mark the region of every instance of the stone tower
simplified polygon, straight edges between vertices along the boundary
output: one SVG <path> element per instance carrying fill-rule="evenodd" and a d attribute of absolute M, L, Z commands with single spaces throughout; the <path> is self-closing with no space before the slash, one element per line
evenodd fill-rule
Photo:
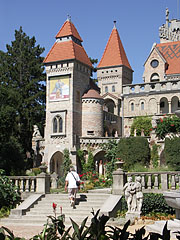
<path fill-rule="evenodd" d="M 82 106 L 81 97 L 89 85 L 89 81 L 91 73 L 92 65 L 82 45 L 82 40 L 77 30 L 69 18 L 63 25 L 56 36 L 56 41 L 47 55 L 44 61 L 47 76 L 46 93 L 46 116 L 45 139 L 45 151 L 44 159 L 48 164 L 50 172 L 56 172 L 59 176 L 63 176 L 62 169 L 62 161 L 63 151 L 65 148 L 69 150 L 71 158 L 73 164 L 76 165 L 76 155 L 77 141 L 78 137 L 82 135 Z"/>
<path fill-rule="evenodd" d="M 95 90 L 93 89 L 89 89 L 87 93 L 85 93 L 82 97 L 82 137 L 102 137 L 103 135 L 103 100 L 99 93 Z"/>
<path fill-rule="evenodd" d="M 112 31 L 105 49 L 102 57 L 99 63 L 97 70 L 97 75 L 99 86 L 101 90 L 101 94 L 103 95 L 107 93 L 113 94 L 114 96 L 119 97 L 121 96 L 122 92 L 122 85 L 127 84 L 131 84 L 132 82 L 132 75 L 133 71 L 130 65 L 123 46 L 121 41 L 119 35 L 118 31 L 116 27 L 116 23 L 114 20 L 114 27 Z"/>

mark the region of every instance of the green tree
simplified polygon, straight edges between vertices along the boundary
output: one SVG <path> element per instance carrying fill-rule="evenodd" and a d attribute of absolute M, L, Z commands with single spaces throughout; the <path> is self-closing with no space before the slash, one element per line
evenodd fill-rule
<path fill-rule="evenodd" d="M 149 164 L 150 160 L 150 151 L 149 144 L 146 138 L 142 137 L 130 137 L 128 138 L 123 138 L 118 142 L 117 151 L 117 157 L 122 159 L 124 162 L 123 168 L 126 170 L 132 170 L 134 165 L 137 163 L 140 163 L 144 165 L 145 166 Z"/>
<path fill-rule="evenodd" d="M 88 150 L 88 157 L 87 162 L 84 166 L 85 169 L 83 170 L 86 172 L 93 172 L 95 170 L 95 166 L 93 154 L 91 150 Z"/>
<path fill-rule="evenodd" d="M 141 136 L 142 129 L 144 131 L 144 135 L 147 136 L 149 136 L 151 131 L 152 131 L 152 127 L 151 118 L 146 116 L 139 116 L 141 117 L 137 117 L 133 120 L 133 124 L 131 126 L 131 136 L 134 136 L 134 132 L 136 129 L 136 132 L 137 136 Z"/>
<path fill-rule="evenodd" d="M 1 105 L 0 110 L 0 116 L 7 115 L 4 120 L 1 117 L 0 121 L 3 125 L 0 124 L 0 145 L 3 145 L 4 140 L 2 140 L 4 136 L 11 144 L 10 136 L 14 137 L 23 150 L 24 158 L 32 153 L 32 141 L 33 125 L 43 126 L 45 115 L 45 86 L 44 82 L 45 77 L 43 71 L 44 71 L 42 54 L 45 49 L 36 44 L 35 36 L 31 38 L 24 33 L 21 26 L 20 29 L 15 31 L 15 40 L 9 45 L 7 45 L 7 53 L 0 51 L 0 101 Z M 8 154 L 8 148 L 7 150 L 7 156 Z"/>
<path fill-rule="evenodd" d="M 157 144 L 153 144 L 152 146 L 151 153 L 151 161 L 154 168 L 158 167 L 159 157 L 158 150 L 159 146 Z"/>
<path fill-rule="evenodd" d="M 172 138 L 166 138 L 165 141 L 165 149 L 164 147 L 165 158 L 166 164 L 171 167 L 175 170 L 180 170 L 180 139 L 179 137 L 176 137 Z"/>

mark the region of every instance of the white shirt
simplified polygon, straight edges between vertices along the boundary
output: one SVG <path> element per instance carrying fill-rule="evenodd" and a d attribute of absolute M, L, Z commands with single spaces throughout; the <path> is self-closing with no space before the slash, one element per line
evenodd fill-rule
<path fill-rule="evenodd" d="M 66 177 L 65 181 L 68 181 L 68 188 L 77 188 L 76 181 L 80 181 L 79 175 L 74 171 L 72 171 L 68 173 Z M 74 174 L 74 178 L 73 176 Z"/>

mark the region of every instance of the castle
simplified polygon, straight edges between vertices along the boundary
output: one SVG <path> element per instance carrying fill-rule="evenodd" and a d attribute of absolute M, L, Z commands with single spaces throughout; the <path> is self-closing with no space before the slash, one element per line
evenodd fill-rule
<path fill-rule="evenodd" d="M 169 20 L 169 12 L 166 8 L 166 23 L 159 28 L 160 43 L 154 44 L 149 55 L 144 64 L 144 72 L 143 77 L 144 83 L 136 84 L 132 84 L 133 75 L 133 71 L 127 57 L 115 23 L 101 59 L 97 67 L 97 74 L 98 86 L 90 79 L 93 67 L 89 58 L 82 44 L 83 41 L 76 28 L 69 18 L 67 19 L 56 36 L 56 40 L 54 44 L 44 60 L 46 72 L 46 120 L 44 141 L 40 138 L 39 134 L 34 134 L 34 149 L 40 153 L 47 164 L 50 172 L 56 172 L 59 176 L 63 175 L 62 167 L 63 159 L 63 151 L 66 147 L 69 151 L 73 165 L 77 165 L 77 150 L 81 149 L 87 152 L 89 145 L 93 150 L 94 159 L 97 163 L 105 161 L 104 157 L 104 153 L 99 146 L 111 139 L 117 139 L 120 137 L 128 137 L 130 134 L 130 128 L 134 118 L 138 116 L 154 116 L 158 117 L 164 114 L 173 114 L 180 106 L 180 21 L 176 19 Z"/>

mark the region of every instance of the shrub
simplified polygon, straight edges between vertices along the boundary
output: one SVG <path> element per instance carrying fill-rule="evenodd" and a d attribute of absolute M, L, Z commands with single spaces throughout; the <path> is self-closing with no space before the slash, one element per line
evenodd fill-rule
<path fill-rule="evenodd" d="M 122 159 L 124 162 L 124 166 L 122 167 L 126 170 L 132 169 L 133 166 L 137 163 L 139 163 L 145 166 L 146 166 L 149 164 L 150 160 L 150 150 L 148 142 L 146 138 L 142 137 L 130 137 L 128 138 L 124 138 L 120 139 L 120 140 L 117 147 L 117 157 Z"/>
<path fill-rule="evenodd" d="M 171 167 L 175 170 L 180 170 L 180 150 L 179 152 L 180 146 L 180 138 L 176 137 L 175 137 L 171 139 L 167 138 L 165 140 L 165 147 L 164 151 L 165 155 L 166 164 Z"/>
<path fill-rule="evenodd" d="M 116 168 L 115 162 L 117 161 L 116 157 L 117 153 L 117 142 L 115 140 L 111 140 L 109 141 L 108 142 L 108 143 L 103 144 L 102 149 L 103 150 L 105 151 L 105 155 L 104 156 L 107 161 L 105 166 L 106 172 L 105 170 L 106 174 L 107 179 L 111 179 L 112 181 L 112 174 L 113 172 Z"/>
<path fill-rule="evenodd" d="M 4 175 L 4 170 L 0 170 L 0 208 L 5 207 L 12 208 L 16 206 L 20 201 L 21 199 L 20 195 L 17 191 L 17 189 L 10 180 L 9 178 Z"/>
<path fill-rule="evenodd" d="M 147 136 L 149 136 L 151 131 L 152 131 L 152 127 L 151 118 L 150 118 L 146 116 L 139 116 L 141 117 L 137 117 L 133 120 L 133 124 L 131 126 L 131 136 L 134 136 L 134 132 L 136 129 L 136 132 L 137 136 L 141 136 L 142 129 L 144 131 L 144 135 Z"/>
<path fill-rule="evenodd" d="M 158 167 L 159 158 L 158 151 L 158 147 L 160 147 L 156 144 L 154 144 L 152 145 L 151 154 L 151 161 L 154 168 Z"/>
<path fill-rule="evenodd" d="M 155 129 L 156 134 L 158 138 L 163 139 L 164 139 L 167 134 L 169 133 L 176 134 L 180 132 L 180 120 L 177 116 L 174 115 L 172 116 L 167 117 L 165 115 L 164 117 L 157 120 L 157 127 Z"/>
<path fill-rule="evenodd" d="M 69 170 L 71 164 L 71 160 L 69 154 L 69 150 L 68 149 L 64 149 L 63 154 L 64 154 L 63 159 L 63 164 L 62 169 L 63 167 L 63 172 L 64 176 L 66 176 Z"/>

